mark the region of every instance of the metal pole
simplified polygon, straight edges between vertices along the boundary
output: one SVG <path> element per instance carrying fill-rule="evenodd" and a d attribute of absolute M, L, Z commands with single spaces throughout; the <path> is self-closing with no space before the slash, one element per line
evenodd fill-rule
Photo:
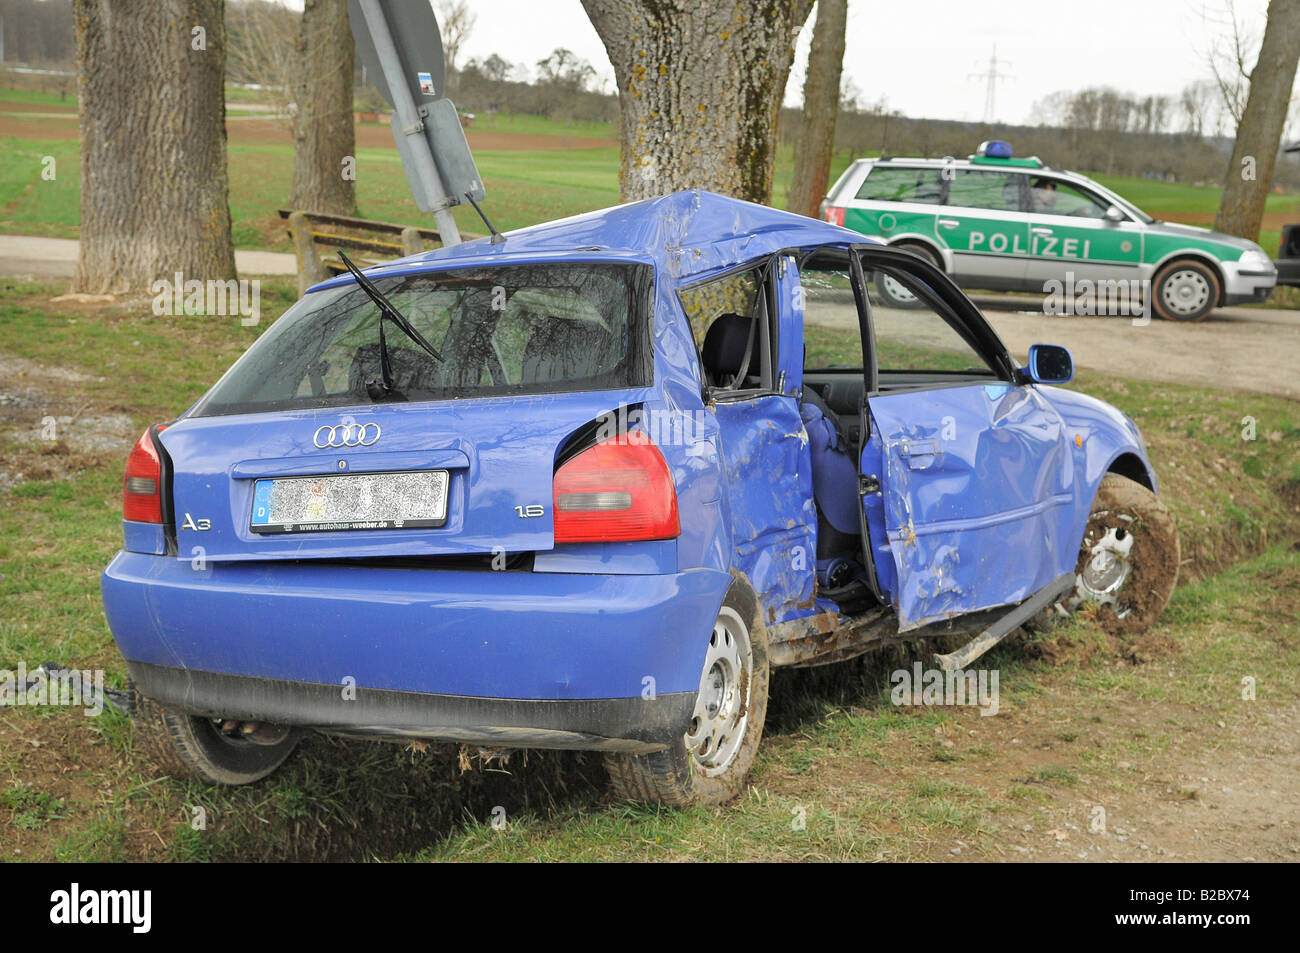
<path fill-rule="evenodd" d="M 400 60 L 378 0 L 359 0 L 360 4 L 391 94 L 401 133 L 414 139 L 415 148 L 410 149 L 416 163 L 419 180 L 427 183 L 428 192 L 433 199 L 435 223 L 444 246 L 459 244 L 461 240 L 440 176 L 423 135 L 423 123 L 400 69 Z"/>

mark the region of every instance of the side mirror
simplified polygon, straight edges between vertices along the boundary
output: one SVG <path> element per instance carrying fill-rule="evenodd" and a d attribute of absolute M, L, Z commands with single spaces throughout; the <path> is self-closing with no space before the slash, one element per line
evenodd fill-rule
<path fill-rule="evenodd" d="M 1028 365 L 1025 370 L 1026 376 L 1031 382 L 1047 384 L 1065 384 L 1073 378 L 1074 371 L 1071 353 L 1065 347 L 1047 344 L 1035 344 L 1030 347 L 1028 357 Z"/>
<path fill-rule="evenodd" d="M 1126 216 L 1118 206 L 1112 204 L 1106 210 L 1103 217 L 1106 221 L 1113 222 L 1122 222 L 1126 220 Z"/>

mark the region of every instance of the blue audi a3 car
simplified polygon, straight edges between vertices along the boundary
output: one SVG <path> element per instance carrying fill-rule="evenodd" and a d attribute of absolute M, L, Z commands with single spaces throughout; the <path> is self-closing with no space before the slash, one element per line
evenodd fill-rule
<path fill-rule="evenodd" d="M 129 455 L 124 484 L 124 545 L 102 575 L 104 609 L 132 681 L 138 742 L 169 772 L 215 783 L 253 783 L 283 763 L 304 733 L 605 751 L 614 788 L 628 798 L 674 805 L 724 802 L 742 792 L 762 733 L 772 667 L 830 664 L 899 639 L 965 633 L 937 664 L 960 672 L 1006 634 L 1094 603 L 1098 619 L 1127 632 L 1147 626 L 1166 606 L 1178 571 L 1178 539 L 1136 426 L 1113 407 L 1059 386 L 1073 377 L 1068 351 L 1037 344 L 1021 365 L 959 289 L 931 264 L 836 226 L 704 192 L 681 192 L 426 253 L 320 283 L 283 314 L 198 402 L 174 420 L 149 427 Z M 839 328 L 862 348 L 850 362 L 818 367 L 818 328 Z M 887 280 L 913 293 L 905 309 L 878 291 Z"/>

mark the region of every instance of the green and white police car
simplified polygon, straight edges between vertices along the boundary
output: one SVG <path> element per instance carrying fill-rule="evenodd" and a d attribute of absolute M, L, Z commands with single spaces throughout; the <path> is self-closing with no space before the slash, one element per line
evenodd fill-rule
<path fill-rule="evenodd" d="M 1268 299 L 1277 281 L 1276 267 L 1261 247 L 1252 241 L 1198 227 L 1158 221 L 1115 193 L 1080 174 L 1047 166 L 1036 157 L 1014 158 L 1008 143 L 992 140 L 967 159 L 858 159 L 840 176 L 821 207 L 824 219 L 927 257 L 964 287 L 995 291 L 1054 291 L 1071 282 L 1096 287 L 1101 283 L 1149 289 L 1149 305 L 1160 318 L 1184 321 L 1203 320 L 1215 307 Z M 908 305 L 911 294 L 885 280 L 879 290 L 900 305 Z"/>

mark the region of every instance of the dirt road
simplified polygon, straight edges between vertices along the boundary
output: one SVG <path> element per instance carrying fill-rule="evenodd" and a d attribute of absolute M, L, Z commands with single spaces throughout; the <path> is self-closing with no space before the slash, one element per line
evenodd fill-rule
<path fill-rule="evenodd" d="M 1203 322 L 1191 324 L 1154 320 L 1138 326 L 1130 318 L 1050 316 L 1036 309 L 1036 298 L 975 295 L 974 300 L 1015 356 L 1023 362 L 1032 343 L 1054 343 L 1069 348 L 1077 366 L 1128 377 L 1225 388 L 1300 398 L 1300 311 L 1238 307 L 1219 309 Z M 809 322 L 847 330 L 857 330 L 847 311 L 829 309 L 808 315 Z"/>

